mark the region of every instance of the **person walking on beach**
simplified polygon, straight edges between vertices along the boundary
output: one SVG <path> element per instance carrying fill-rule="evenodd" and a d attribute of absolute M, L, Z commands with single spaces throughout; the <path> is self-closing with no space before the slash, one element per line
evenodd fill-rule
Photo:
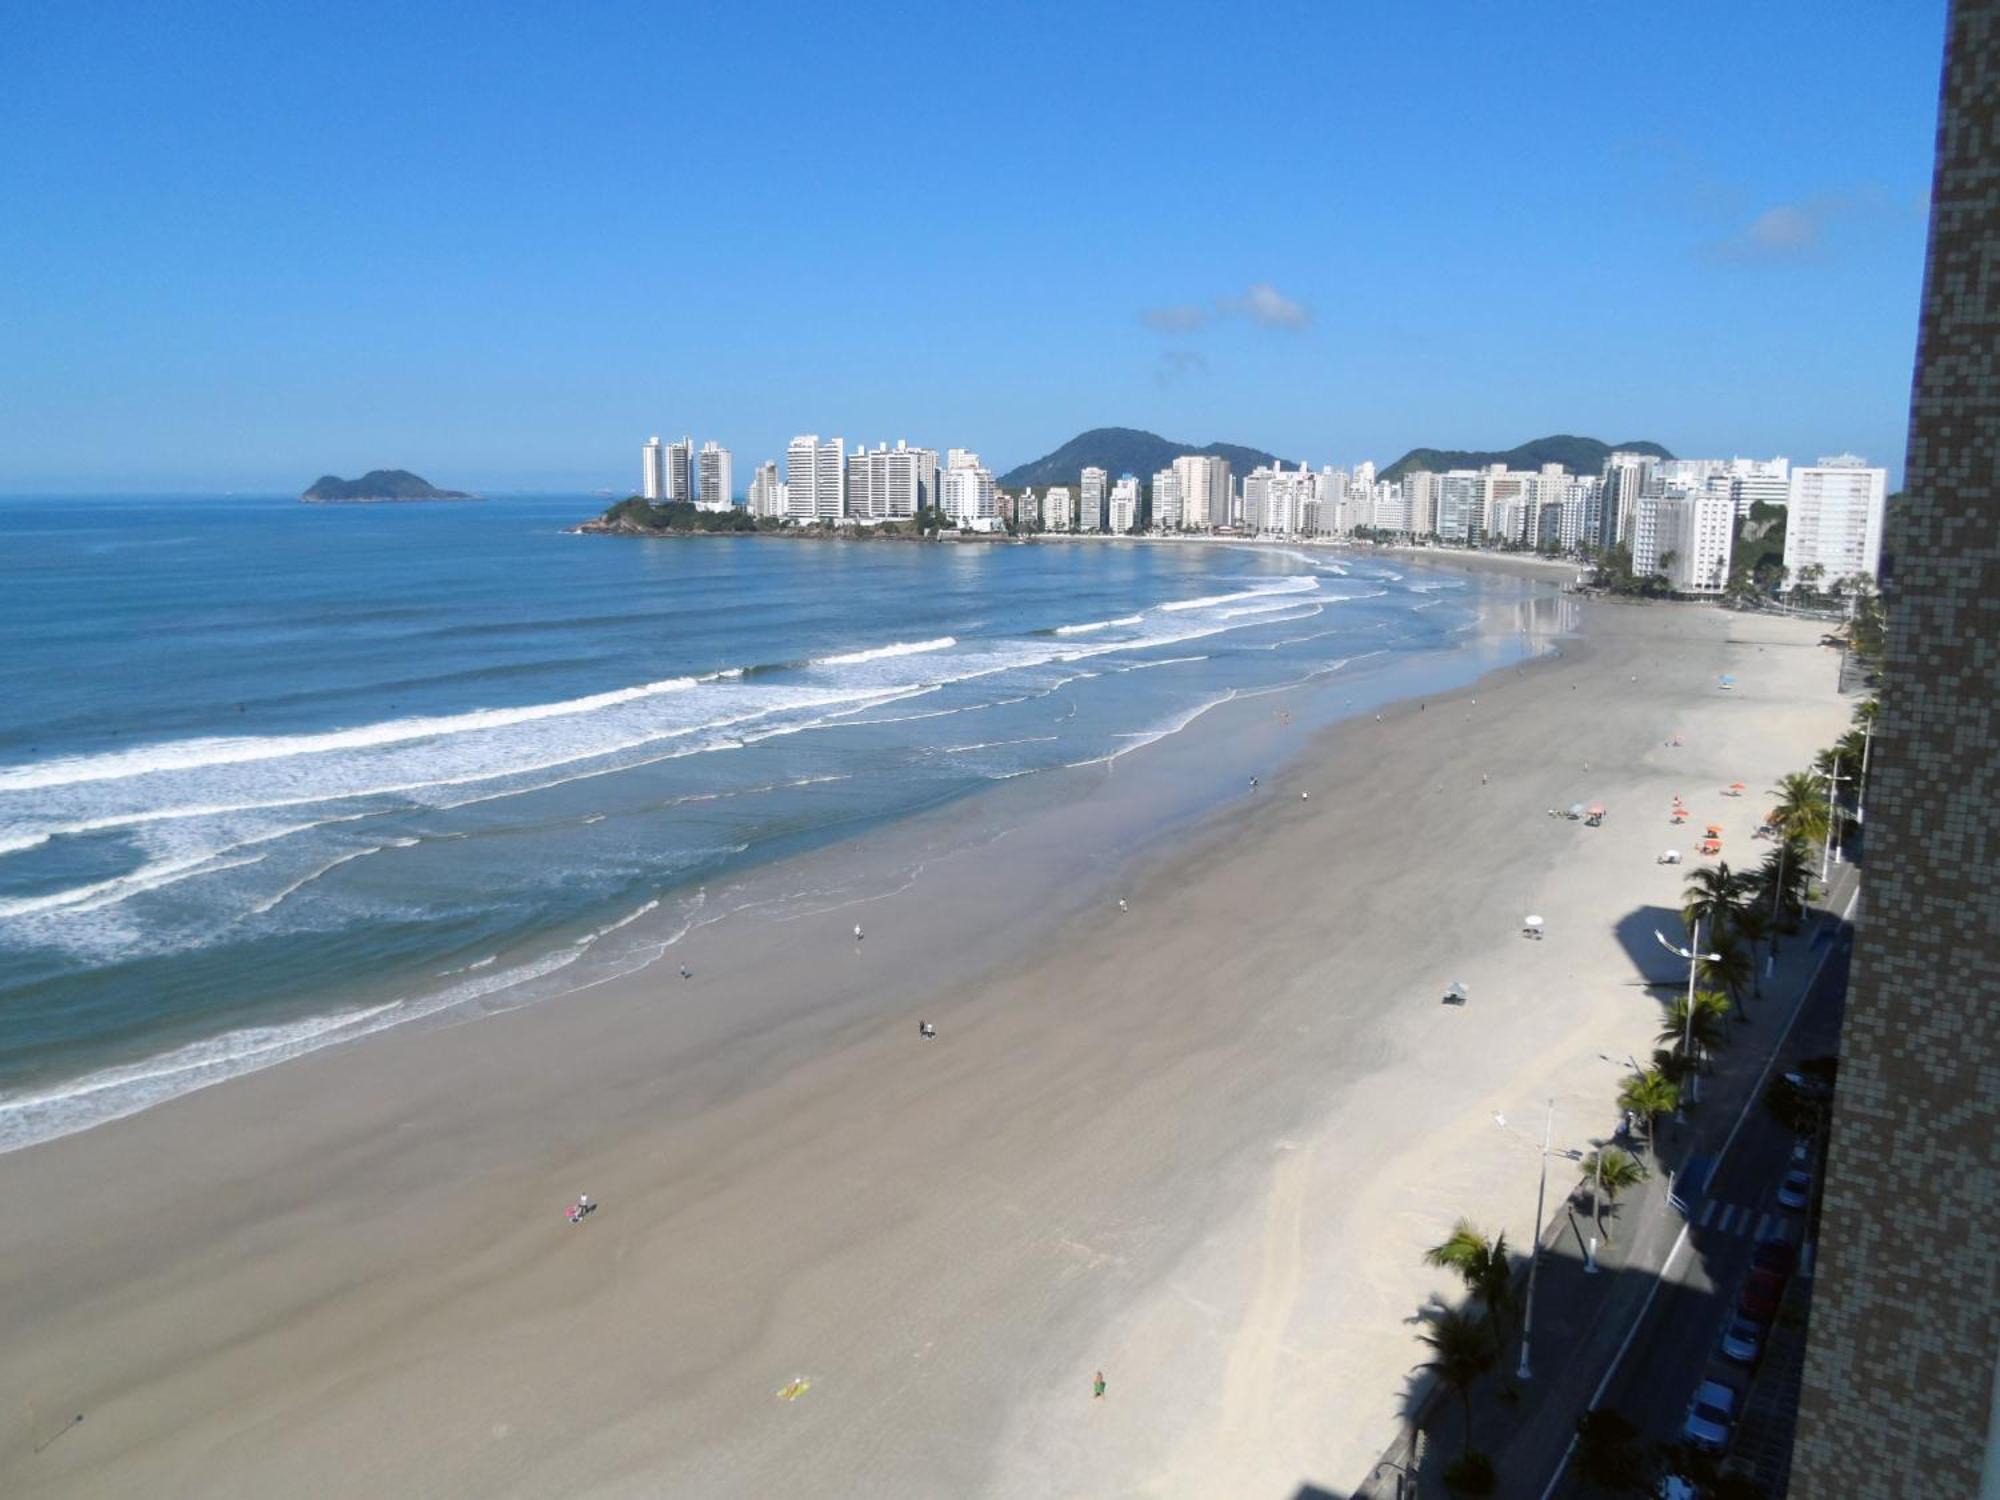
<path fill-rule="evenodd" d="M 1093 1399 L 1102 1399 L 1106 1391 L 1106 1380 L 1102 1370 L 1097 1370 L 1093 1387 Z"/>

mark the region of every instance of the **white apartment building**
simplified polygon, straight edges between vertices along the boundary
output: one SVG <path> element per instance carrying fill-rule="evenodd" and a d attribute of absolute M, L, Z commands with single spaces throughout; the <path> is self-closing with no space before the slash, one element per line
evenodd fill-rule
<path fill-rule="evenodd" d="M 837 436 L 823 441 L 816 434 L 796 436 L 788 446 L 786 464 L 787 518 L 795 522 L 838 521 L 845 513 L 843 439 Z"/>
<path fill-rule="evenodd" d="M 748 497 L 748 510 L 754 518 L 782 518 L 785 513 L 785 486 L 780 480 L 776 461 L 766 461 L 758 466 L 753 476 Z"/>
<path fill-rule="evenodd" d="M 1439 530 L 1439 498 L 1438 475 L 1427 471 L 1415 471 L 1405 475 L 1401 481 L 1409 533 L 1414 536 L 1436 535 Z"/>
<path fill-rule="evenodd" d="M 1075 527 L 1079 532 L 1100 532 L 1105 527 L 1105 504 L 1109 475 L 1103 468 L 1087 467 L 1081 473 L 1081 492 Z"/>
<path fill-rule="evenodd" d="M 1109 530 L 1119 535 L 1132 531 L 1138 523 L 1140 507 L 1139 481 L 1135 475 L 1128 473 L 1120 476 L 1112 489 L 1109 501 Z"/>
<path fill-rule="evenodd" d="M 881 442 L 872 450 L 856 449 L 848 464 L 847 515 L 882 522 L 914 519 L 920 505 L 927 505 L 935 483 L 929 473 L 935 469 L 934 455 L 925 450 L 912 448 L 901 439 L 893 449 Z"/>
<path fill-rule="evenodd" d="M 1321 535 L 1343 535 L 1352 531 L 1352 523 L 1348 513 L 1347 477 L 1344 471 L 1332 466 L 1325 466 L 1318 472 L 1318 502 L 1314 519 L 1314 531 Z"/>
<path fill-rule="evenodd" d="M 694 446 L 690 436 L 668 446 L 667 457 L 665 497 L 668 502 L 691 503 L 696 499 L 694 484 Z"/>
<path fill-rule="evenodd" d="M 1737 459 L 1731 460 L 1730 473 L 1732 499 L 1739 519 L 1747 517 L 1753 504 L 1758 503 L 1782 507 L 1788 505 L 1790 493 L 1790 462 L 1783 456 L 1768 461 Z"/>
<path fill-rule="evenodd" d="M 1639 498 L 1647 492 L 1655 461 L 1650 456 L 1623 452 L 1613 452 L 1607 460 L 1602 480 L 1602 499 L 1599 511 L 1599 527 L 1594 542 L 1603 550 L 1623 543 L 1630 545 Z"/>
<path fill-rule="evenodd" d="M 942 507 L 947 517 L 961 528 L 976 531 L 992 531 L 998 526 L 997 491 L 992 473 L 975 462 L 970 466 L 956 463 L 945 471 L 942 481 Z"/>
<path fill-rule="evenodd" d="M 642 448 L 642 495 L 647 501 L 657 503 L 664 499 L 666 488 L 666 456 L 664 446 L 658 436 L 654 434 Z"/>
<path fill-rule="evenodd" d="M 1066 486 L 1051 486 L 1045 494 L 1043 502 L 1043 524 L 1048 531 L 1066 532 L 1072 529 L 1075 520 L 1072 493 Z"/>
<path fill-rule="evenodd" d="M 698 503 L 702 509 L 718 511 L 731 509 L 734 497 L 733 453 L 711 440 L 704 443 L 698 457 Z"/>
<path fill-rule="evenodd" d="M 1155 529 L 1176 530 L 1181 527 L 1183 515 L 1183 494 L 1180 474 L 1177 467 L 1168 467 L 1156 472 L 1152 479 L 1152 524 Z"/>
<path fill-rule="evenodd" d="M 1445 541 L 1468 544 L 1478 541 L 1482 533 L 1485 504 L 1485 476 L 1478 470 L 1452 470 L 1436 477 L 1437 507 L 1436 536 Z"/>
<path fill-rule="evenodd" d="M 1720 594 L 1726 586 L 1733 553 L 1735 518 L 1733 504 L 1726 487 L 1692 493 L 1642 496 L 1635 507 L 1631 541 L 1633 573 L 1640 576 L 1662 573 L 1673 589 L 1681 593 Z"/>
<path fill-rule="evenodd" d="M 1179 483 L 1181 499 L 1181 518 L 1179 524 L 1186 529 L 1201 530 L 1229 524 L 1230 517 L 1229 499 L 1233 482 L 1230 465 L 1226 459 L 1210 455 L 1184 455 L 1175 459 L 1172 466 Z"/>
<path fill-rule="evenodd" d="M 1379 531 L 1401 534 L 1411 534 L 1412 528 L 1409 501 L 1403 484 L 1396 481 L 1374 481 L 1370 487 L 1371 500 L 1369 524 Z"/>
<path fill-rule="evenodd" d="M 1863 459 L 1852 454 L 1821 458 L 1817 465 L 1796 467 L 1791 471 L 1784 556 L 1789 586 L 1796 587 L 1801 570 L 1815 565 L 1822 570 L 1822 585 L 1860 573 L 1879 577 L 1882 529 L 1886 505 L 1886 469 L 1867 466 Z"/>
<path fill-rule="evenodd" d="M 1032 487 L 1025 487 L 1014 502 L 1014 517 L 1018 529 L 1024 533 L 1040 529 L 1042 522 L 1041 504 Z"/>

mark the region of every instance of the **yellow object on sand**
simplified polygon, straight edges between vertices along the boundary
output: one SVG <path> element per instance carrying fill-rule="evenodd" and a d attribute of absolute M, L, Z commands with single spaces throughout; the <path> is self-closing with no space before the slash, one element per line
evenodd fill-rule
<path fill-rule="evenodd" d="M 811 1380 L 806 1377 L 797 1377 L 775 1392 L 779 1399 L 794 1401 L 811 1389 Z"/>

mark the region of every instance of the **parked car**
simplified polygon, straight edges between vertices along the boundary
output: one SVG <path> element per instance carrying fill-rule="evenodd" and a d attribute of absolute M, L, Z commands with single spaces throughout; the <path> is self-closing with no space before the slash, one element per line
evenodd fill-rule
<path fill-rule="evenodd" d="M 1777 1272 L 1769 1270 L 1754 1270 L 1738 1295 L 1737 1313 L 1760 1324 L 1769 1324 L 1775 1316 L 1785 1288 L 1786 1278 Z"/>
<path fill-rule="evenodd" d="M 1808 1206 L 1812 1187 L 1812 1174 L 1803 1168 L 1794 1168 L 1786 1173 L 1778 1188 L 1777 1200 L 1785 1209 L 1802 1210 Z"/>
<path fill-rule="evenodd" d="M 1771 1238 L 1759 1242 L 1754 1249 L 1751 1262 L 1753 1269 L 1771 1271 L 1786 1279 L 1794 1272 L 1798 1259 L 1798 1248 L 1786 1238 Z"/>
<path fill-rule="evenodd" d="M 1760 1355 L 1764 1332 L 1763 1325 L 1739 1313 L 1733 1316 L 1725 1329 L 1721 1343 L 1721 1349 L 1726 1358 L 1738 1363 L 1753 1364 Z"/>
<path fill-rule="evenodd" d="M 1706 1380 L 1695 1391 L 1682 1431 L 1683 1438 L 1695 1446 L 1708 1450 L 1720 1450 L 1729 1441 L 1737 1408 L 1737 1394 L 1731 1387 L 1718 1380 Z"/>

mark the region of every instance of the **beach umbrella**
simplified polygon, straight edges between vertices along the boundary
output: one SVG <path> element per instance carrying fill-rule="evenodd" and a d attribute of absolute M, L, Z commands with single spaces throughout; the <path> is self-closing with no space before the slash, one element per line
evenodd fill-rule
<path fill-rule="evenodd" d="M 1572 818 L 1581 817 L 1585 811 L 1584 804 L 1572 804 L 1569 809 L 1569 814 Z"/>
<path fill-rule="evenodd" d="M 1667 849 L 1661 854 L 1659 862 L 1665 864 L 1677 864 L 1681 862 L 1681 852 L 1675 849 Z"/>
<path fill-rule="evenodd" d="M 1721 826 L 1712 823 L 1706 826 L 1706 833 L 1711 837 L 1718 837 L 1722 836 L 1723 830 Z"/>
<path fill-rule="evenodd" d="M 1592 815 L 1597 816 L 1603 816 L 1607 810 L 1602 804 L 1592 804 L 1587 811 Z"/>
<path fill-rule="evenodd" d="M 1736 781 L 1731 783 L 1729 788 L 1732 792 L 1741 793 L 1747 789 L 1747 784 L 1740 781 Z"/>

